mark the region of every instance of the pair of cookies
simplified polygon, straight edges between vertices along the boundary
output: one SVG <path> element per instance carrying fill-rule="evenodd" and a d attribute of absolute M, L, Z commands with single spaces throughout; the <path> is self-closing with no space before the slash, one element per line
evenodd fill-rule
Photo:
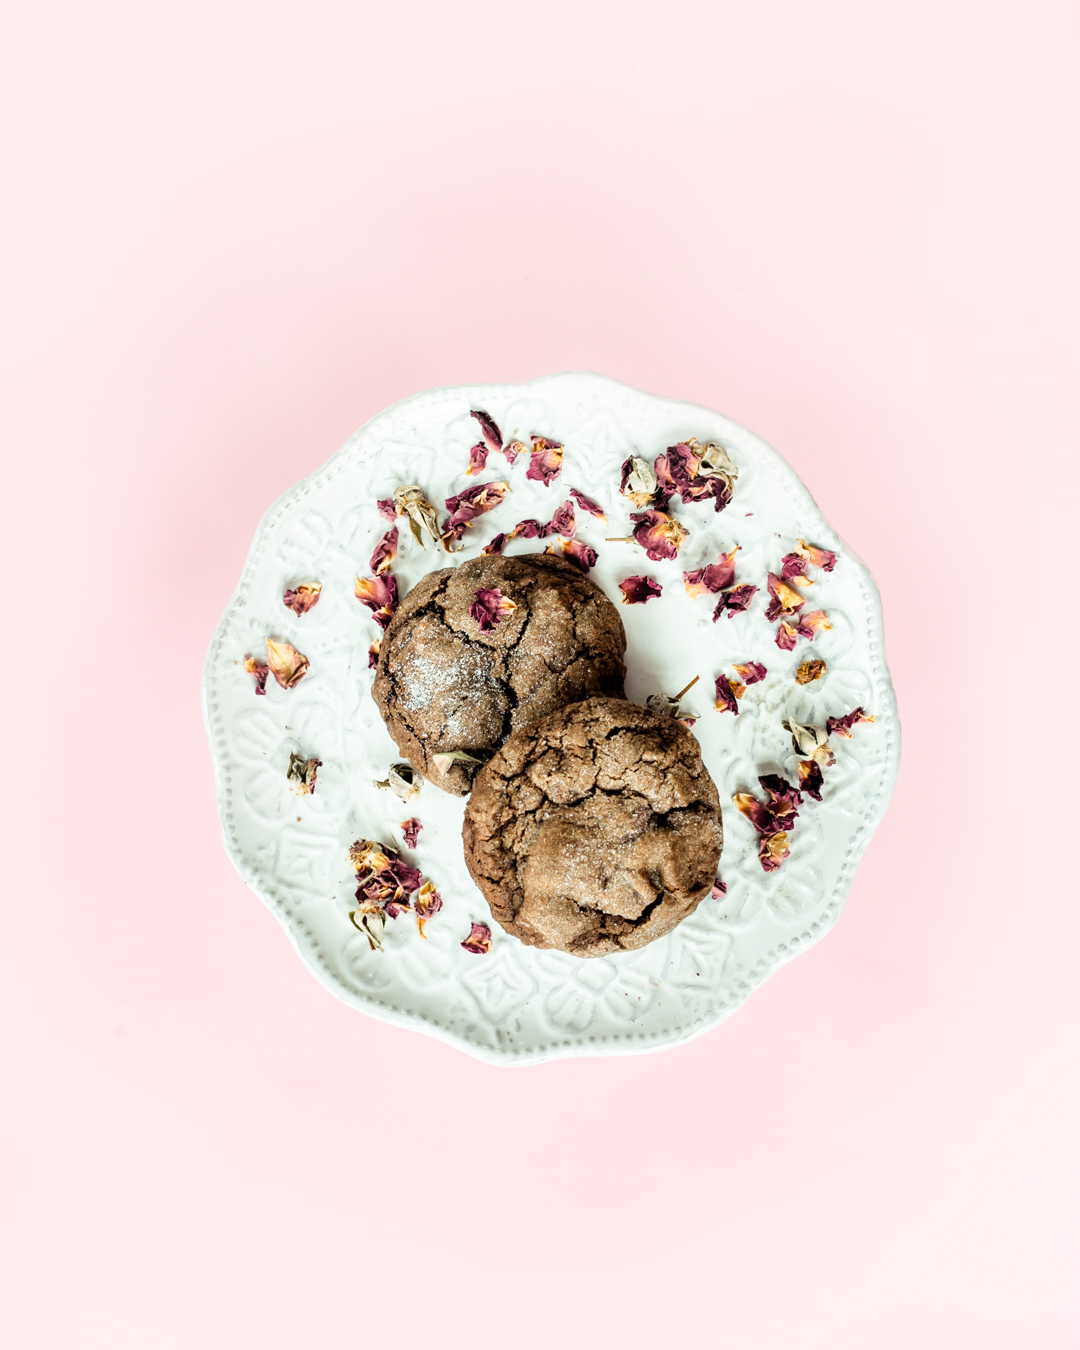
<path fill-rule="evenodd" d="M 721 805 L 694 738 L 681 724 L 624 699 L 626 637 L 618 612 L 597 585 L 563 558 L 544 554 L 521 557 L 484 556 L 428 575 L 405 597 L 382 641 L 373 695 L 400 752 L 434 784 L 460 796 L 470 792 L 462 835 L 467 866 L 501 926 L 528 944 L 590 957 L 642 946 L 668 932 L 711 892 L 722 844 Z"/>

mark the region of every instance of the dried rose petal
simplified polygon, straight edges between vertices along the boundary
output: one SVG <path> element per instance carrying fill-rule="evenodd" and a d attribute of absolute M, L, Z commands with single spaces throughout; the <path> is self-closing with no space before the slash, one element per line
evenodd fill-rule
<path fill-rule="evenodd" d="M 598 519 L 603 523 L 607 523 L 606 514 L 598 504 L 575 489 L 569 487 L 570 494 L 580 509 Z"/>
<path fill-rule="evenodd" d="M 459 945 L 467 951 L 474 954 L 489 954 L 492 946 L 492 936 L 491 929 L 487 924 L 472 922 L 469 936 Z"/>
<path fill-rule="evenodd" d="M 759 840 L 758 849 L 758 854 L 760 865 L 765 872 L 773 872 L 779 869 L 782 862 L 790 856 L 789 839 L 787 832 L 781 831 L 774 834 L 762 836 Z"/>
<path fill-rule="evenodd" d="M 672 473 L 669 458 L 665 455 L 660 455 L 655 459 L 653 467 L 658 486 L 655 495 L 655 506 L 665 509 L 671 497 L 679 493 L 679 486 Z"/>
<path fill-rule="evenodd" d="M 715 899 L 719 899 L 727 893 L 727 886 L 718 875 L 711 890 L 711 898 Z"/>
<path fill-rule="evenodd" d="M 792 581 L 798 585 L 808 585 L 813 584 L 808 575 L 808 561 L 797 553 L 789 553 L 782 558 L 780 577 L 786 581 Z"/>
<path fill-rule="evenodd" d="M 632 455 L 622 464 L 621 473 L 620 493 L 638 507 L 645 507 L 651 504 L 659 494 L 659 483 L 654 469 L 645 460 Z"/>
<path fill-rule="evenodd" d="M 244 667 L 245 671 L 254 676 L 256 695 L 266 695 L 266 684 L 270 669 L 266 663 L 257 661 L 250 655 L 245 658 Z"/>
<path fill-rule="evenodd" d="M 773 819 L 777 829 L 788 829 L 793 825 L 798 813 L 798 808 L 801 803 L 801 791 L 789 783 L 781 774 L 771 774 L 759 777 L 759 783 L 766 794 L 766 808 Z"/>
<path fill-rule="evenodd" d="M 512 616 L 517 607 L 516 603 L 506 597 L 498 587 L 491 588 L 478 588 L 474 593 L 474 599 L 469 608 L 470 615 L 477 623 L 482 632 L 492 631 L 496 626 Z"/>
<path fill-rule="evenodd" d="M 400 827 L 403 833 L 403 838 L 406 846 L 411 849 L 416 847 L 418 836 L 422 826 L 421 822 L 415 817 L 412 817 L 407 820 L 402 822 Z"/>
<path fill-rule="evenodd" d="M 526 476 L 529 479 L 541 482 L 547 487 L 561 472 L 564 454 L 564 446 L 560 443 L 533 434 L 532 439 L 532 452 Z"/>
<path fill-rule="evenodd" d="M 401 914 L 411 911 L 411 905 L 408 901 L 401 899 L 390 899 L 385 902 L 385 913 L 392 919 L 396 919 Z"/>
<path fill-rule="evenodd" d="M 407 517 L 412 534 L 421 547 L 425 547 L 424 537 L 426 533 L 435 543 L 439 541 L 438 515 L 434 507 L 426 497 L 419 485 L 405 485 L 395 490 L 393 497 L 397 515 Z"/>
<path fill-rule="evenodd" d="M 528 518 L 516 524 L 510 534 L 509 538 L 524 538 L 529 539 L 546 537 L 546 526 L 534 518 Z"/>
<path fill-rule="evenodd" d="M 374 551 L 370 560 L 369 566 L 376 576 L 381 576 L 388 572 L 397 554 L 398 548 L 398 530 L 396 526 L 385 534 Z"/>
<path fill-rule="evenodd" d="M 821 790 L 823 784 L 823 775 L 821 765 L 816 760 L 800 760 L 799 765 L 799 785 L 801 790 L 816 801 L 822 801 Z"/>
<path fill-rule="evenodd" d="M 724 612 L 730 619 L 737 613 L 745 612 L 748 608 L 759 588 L 755 585 L 743 584 L 722 593 L 712 616 L 714 623 Z"/>
<path fill-rule="evenodd" d="M 715 707 L 721 711 L 729 711 L 737 716 L 739 712 L 736 690 L 739 686 L 733 687 L 727 676 L 721 674 L 715 681 L 716 698 Z"/>
<path fill-rule="evenodd" d="M 519 455 L 526 452 L 527 448 L 520 440 L 512 440 L 505 445 L 503 449 L 503 453 L 509 464 L 513 464 Z"/>
<path fill-rule="evenodd" d="M 554 513 L 551 519 L 545 527 L 545 535 L 557 534 L 571 540 L 576 534 L 576 520 L 573 503 L 566 500 Z"/>
<path fill-rule="evenodd" d="M 691 716 L 687 717 L 674 719 L 681 725 L 688 730 L 692 729 L 697 720 L 700 720 L 695 716 Z"/>
<path fill-rule="evenodd" d="M 820 678 L 826 672 L 826 663 L 819 659 L 803 661 L 795 672 L 795 680 L 801 685 L 805 685 Z"/>
<path fill-rule="evenodd" d="M 305 614 L 314 607 L 320 598 L 322 586 L 319 582 L 308 584 L 300 584 L 294 589 L 287 589 L 283 595 L 283 603 L 299 617 Z"/>
<path fill-rule="evenodd" d="M 747 686 L 754 684 L 763 680 L 767 674 L 767 668 L 759 662 L 749 662 L 744 664 L 735 664 L 734 668 Z"/>
<path fill-rule="evenodd" d="M 731 587 L 735 570 L 734 560 L 740 546 L 736 546 L 729 554 L 720 553 L 717 563 L 692 571 L 684 572 L 684 584 L 688 594 L 695 598 L 706 593 L 716 593 Z"/>
<path fill-rule="evenodd" d="M 639 575 L 634 575 L 626 578 L 618 584 L 618 588 L 623 592 L 623 604 L 642 604 L 661 595 L 663 588 L 650 577 Z"/>
<path fill-rule="evenodd" d="M 442 541 L 447 551 L 451 551 L 450 543 L 459 541 L 473 520 L 498 506 L 510 490 L 506 481 L 478 484 L 446 500 L 445 506 L 450 515 L 444 526 Z"/>
<path fill-rule="evenodd" d="M 310 664 L 307 658 L 288 643 L 279 643 L 267 637 L 268 661 L 269 667 L 279 685 L 285 689 L 294 688 L 308 671 Z"/>
<path fill-rule="evenodd" d="M 816 610 L 797 616 L 795 627 L 796 633 L 812 641 L 819 628 L 831 629 L 832 625 L 828 621 L 824 611 Z"/>
<path fill-rule="evenodd" d="M 384 629 L 388 627 L 397 607 L 397 586 L 395 578 L 390 574 L 373 578 L 356 578 L 354 592 L 358 600 L 372 611 L 376 622 Z"/>
<path fill-rule="evenodd" d="M 502 435 L 498 427 L 487 412 L 479 409 L 471 409 L 470 414 L 478 423 L 484 439 L 492 450 L 499 452 L 502 448 Z"/>
<path fill-rule="evenodd" d="M 767 582 L 769 593 L 772 598 L 766 612 L 767 619 L 771 622 L 781 617 L 790 615 L 798 611 L 805 603 L 805 599 L 779 577 L 769 572 Z"/>
<path fill-rule="evenodd" d="M 818 567 L 827 572 L 832 571 L 836 564 L 837 556 L 835 552 L 805 544 L 805 540 L 799 539 L 796 552 L 814 566 Z"/>
<path fill-rule="evenodd" d="M 381 648 L 381 640 L 377 639 L 369 646 L 368 661 L 368 669 L 377 669 Z"/>
<path fill-rule="evenodd" d="M 302 755 L 291 753 L 289 764 L 286 774 L 287 780 L 294 785 L 294 790 L 301 795 L 310 795 L 314 793 L 317 775 L 317 769 L 322 766 L 322 761 L 314 758 L 308 760 Z"/>
<path fill-rule="evenodd" d="M 421 937 L 426 939 L 424 924 L 442 909 L 443 903 L 441 896 L 430 879 L 422 885 L 416 896 L 414 903 L 414 912 L 416 916 L 418 929 Z"/>
<path fill-rule="evenodd" d="M 379 513 L 386 519 L 391 522 L 395 521 L 398 515 L 393 498 L 378 500 L 377 505 Z"/>
<path fill-rule="evenodd" d="M 648 557 L 655 561 L 676 558 L 682 544 L 688 536 L 688 532 L 675 519 L 663 512 L 654 509 L 639 513 L 631 513 L 631 520 L 636 522 L 633 532 L 634 540 L 644 548 Z"/>
<path fill-rule="evenodd" d="M 850 740 L 852 733 L 852 728 L 857 724 L 863 722 L 871 723 L 875 721 L 874 717 L 865 713 L 861 706 L 845 716 L 838 718 L 831 717 L 827 718 L 826 727 L 828 735 L 835 734 Z"/>
<path fill-rule="evenodd" d="M 561 552 L 563 557 L 584 573 L 588 573 L 597 561 L 597 551 L 590 546 L 578 540 L 562 540 L 561 545 Z M 556 549 L 552 546 L 544 552 L 554 553 Z"/>
<path fill-rule="evenodd" d="M 508 535 L 504 533 L 500 533 L 493 538 L 488 545 L 482 549 L 482 553 L 488 555 L 501 555 L 503 552 L 509 539 Z"/>
<path fill-rule="evenodd" d="M 487 446 L 481 442 L 471 447 L 469 453 L 469 465 L 466 471 L 466 476 L 474 476 L 485 469 L 489 451 Z"/>
<path fill-rule="evenodd" d="M 767 807 L 750 793 L 743 792 L 734 794 L 732 800 L 739 810 L 747 817 L 758 832 L 766 835 L 775 832 L 776 827 L 775 822 Z"/>
<path fill-rule="evenodd" d="M 730 503 L 738 471 L 722 446 L 711 443 L 703 447 L 692 437 L 687 441 L 668 448 L 666 455 L 657 458 L 656 471 L 663 492 L 669 495 L 676 491 L 684 503 L 698 502 L 713 497 L 717 513 Z"/>
<path fill-rule="evenodd" d="M 797 631 L 785 621 L 781 621 L 776 634 L 776 645 L 783 650 L 790 651 L 794 649 L 797 639 Z"/>

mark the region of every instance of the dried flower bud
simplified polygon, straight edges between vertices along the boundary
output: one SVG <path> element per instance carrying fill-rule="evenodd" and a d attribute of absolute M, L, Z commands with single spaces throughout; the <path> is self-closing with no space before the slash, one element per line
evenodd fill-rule
<path fill-rule="evenodd" d="M 415 817 L 412 817 L 405 821 L 401 822 L 401 827 L 404 841 L 407 847 L 411 849 L 416 847 L 418 836 L 422 826 L 421 822 Z"/>
<path fill-rule="evenodd" d="M 598 519 L 603 523 L 607 523 L 606 514 L 598 504 L 575 489 L 569 487 L 570 494 L 581 510 Z"/>
<path fill-rule="evenodd" d="M 744 664 L 735 664 L 734 668 L 747 686 L 754 684 L 763 680 L 767 674 L 766 666 L 758 662 L 749 662 Z"/>
<path fill-rule="evenodd" d="M 502 450 L 502 435 L 498 427 L 487 412 L 479 409 L 473 409 L 470 414 L 478 423 L 483 437 L 491 450 L 498 451 Z"/>
<path fill-rule="evenodd" d="M 622 464 L 620 490 L 621 494 L 626 497 L 636 506 L 642 508 L 649 506 L 659 494 L 660 487 L 655 470 L 645 460 L 632 455 Z"/>
<path fill-rule="evenodd" d="M 244 667 L 245 671 L 253 676 L 255 681 L 255 695 L 265 695 L 267 678 L 270 672 L 269 664 L 257 661 L 250 655 L 245 658 Z"/>
<path fill-rule="evenodd" d="M 364 904 L 349 914 L 350 920 L 356 928 L 366 936 L 371 951 L 384 951 L 382 940 L 385 924 L 385 916 L 381 907 L 374 904 Z"/>
<path fill-rule="evenodd" d="M 490 954 L 492 943 L 492 936 L 491 929 L 487 924 L 472 922 L 469 936 L 459 945 L 467 951 L 474 954 Z"/>
<path fill-rule="evenodd" d="M 821 726 L 801 724 L 793 720 L 783 721 L 784 728 L 790 732 L 795 752 L 803 757 L 815 760 L 824 767 L 829 767 L 836 761 L 828 746 L 828 732 Z"/>
<path fill-rule="evenodd" d="M 479 764 L 484 761 L 463 751 L 457 750 L 452 750 L 447 752 L 440 752 L 432 756 L 433 765 L 438 773 L 445 775 L 456 762 Z"/>
<path fill-rule="evenodd" d="M 844 738 L 850 739 L 853 727 L 860 722 L 872 723 L 876 719 L 871 715 L 866 714 L 860 706 L 845 716 L 838 718 L 831 717 L 827 718 L 826 726 L 828 734 L 836 734 Z"/>
<path fill-rule="evenodd" d="M 826 671 L 826 663 L 818 658 L 802 662 L 796 671 L 795 678 L 800 685 L 805 685 L 819 679 Z"/>
<path fill-rule="evenodd" d="M 372 555 L 369 566 L 376 576 L 381 576 L 388 573 L 398 551 L 398 530 L 395 526 L 383 536 Z"/>
<path fill-rule="evenodd" d="M 322 586 L 320 581 L 308 584 L 300 584 L 294 589 L 287 589 L 283 595 L 283 603 L 299 617 L 305 614 L 314 607 L 320 598 Z"/>
<path fill-rule="evenodd" d="M 377 787 L 393 791 L 406 805 L 419 795 L 422 784 L 422 779 L 408 762 L 399 762 L 389 767 L 387 780 L 374 780 Z"/>
<path fill-rule="evenodd" d="M 285 689 L 294 688 L 308 671 L 310 664 L 307 658 L 288 643 L 279 643 L 267 637 L 268 661 L 269 667 L 279 685 Z"/>
<path fill-rule="evenodd" d="M 517 604 L 504 595 L 499 587 L 479 588 L 474 591 L 474 599 L 469 608 L 469 614 L 477 623 L 482 632 L 488 632 L 513 615 L 517 608 Z"/>
<path fill-rule="evenodd" d="M 397 515 L 407 517 L 412 535 L 421 547 L 425 547 L 425 533 L 437 544 L 440 538 L 437 512 L 419 485 L 404 485 L 395 490 L 393 497 Z"/>
<path fill-rule="evenodd" d="M 560 443 L 533 434 L 532 439 L 532 452 L 526 476 L 529 479 L 541 482 L 547 487 L 561 472 L 564 454 L 564 446 Z"/>
<path fill-rule="evenodd" d="M 323 762 L 315 758 L 307 759 L 302 755 L 291 753 L 286 776 L 288 781 L 294 785 L 292 789 L 301 795 L 310 795 L 314 793 L 317 775 L 317 770 Z"/>
<path fill-rule="evenodd" d="M 661 511 L 650 510 L 631 514 L 631 520 L 636 522 L 633 532 L 634 540 L 644 548 L 648 557 L 655 561 L 676 558 L 681 546 L 689 534 L 678 521 Z"/>
<path fill-rule="evenodd" d="M 626 578 L 618 584 L 618 588 L 623 592 L 622 604 L 642 604 L 662 595 L 662 587 L 650 577 L 639 575 L 635 575 Z"/>

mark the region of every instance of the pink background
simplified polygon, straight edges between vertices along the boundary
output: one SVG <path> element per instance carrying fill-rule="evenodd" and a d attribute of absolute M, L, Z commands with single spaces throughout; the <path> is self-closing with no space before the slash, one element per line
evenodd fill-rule
<path fill-rule="evenodd" d="M 43 2 L 10 12 L 0 60 L 4 161 L 3 475 L 7 503 L 4 1029 L 2 1343 L 13 1350 L 226 1347 L 730 1347 L 734 1350 L 1077 1347 L 1077 935 L 1073 787 L 1077 653 L 1075 606 L 1078 271 L 1076 6 L 1066 3 L 485 3 Z M 223 854 L 198 699 L 203 656 L 264 508 L 387 403 L 431 385 L 520 378 L 577 367 L 720 409 L 757 430 L 787 457 L 879 581 L 906 743 L 898 788 L 835 934 L 774 977 L 729 1023 L 686 1047 L 653 1056 L 500 1070 L 347 1009 L 317 985 Z"/>

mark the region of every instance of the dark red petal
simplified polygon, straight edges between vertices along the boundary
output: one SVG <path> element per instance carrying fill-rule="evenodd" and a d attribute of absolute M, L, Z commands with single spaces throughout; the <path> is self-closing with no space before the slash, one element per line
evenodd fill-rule
<path fill-rule="evenodd" d="M 369 566 L 377 576 L 388 571 L 397 554 L 398 546 L 398 528 L 395 526 L 383 536 L 372 555 Z"/>
<path fill-rule="evenodd" d="M 796 553 L 788 553 L 782 560 L 780 577 L 786 581 L 799 576 L 805 577 L 809 575 L 807 561 Z"/>
<path fill-rule="evenodd" d="M 396 520 L 397 514 L 395 505 L 392 498 L 377 501 L 377 506 L 379 513 L 386 519 L 390 521 Z"/>
<path fill-rule="evenodd" d="M 783 650 L 790 651 L 794 649 L 797 639 L 797 635 L 795 629 L 787 623 L 782 621 L 778 627 L 775 641 L 777 646 Z"/>
<path fill-rule="evenodd" d="M 588 514 L 593 516 L 606 523 L 607 519 L 606 514 L 598 504 L 575 489 L 569 487 L 570 494 L 580 508 Z"/>
<path fill-rule="evenodd" d="M 576 533 L 576 521 L 573 503 L 567 500 L 555 512 L 545 528 L 545 536 L 552 534 L 558 534 L 568 539 L 573 538 Z"/>
<path fill-rule="evenodd" d="M 730 681 L 725 675 L 721 674 L 715 680 L 716 698 L 716 708 L 722 711 L 727 710 L 738 716 L 739 709 L 737 700 Z"/>
<path fill-rule="evenodd" d="M 411 849 L 416 847 L 419 833 L 422 827 L 421 821 L 414 817 L 401 823 L 401 827 L 404 841 L 407 847 Z"/>
<path fill-rule="evenodd" d="M 477 443 L 469 449 L 469 466 L 466 472 L 470 475 L 476 475 L 485 469 L 489 449 L 484 443 Z"/>
<path fill-rule="evenodd" d="M 626 578 L 617 585 L 623 593 L 623 604 L 642 604 L 661 595 L 663 588 L 650 577 L 635 575 Z"/>
<path fill-rule="evenodd" d="M 804 760 L 799 762 L 800 789 L 814 800 L 821 801 L 821 789 L 823 785 L 823 775 L 821 765 L 816 760 Z"/>
<path fill-rule="evenodd" d="M 492 450 L 498 451 L 502 449 L 502 436 L 500 430 L 486 411 L 473 408 L 470 415 L 477 420 L 484 438 Z"/>
<path fill-rule="evenodd" d="M 588 573 L 595 564 L 598 556 L 596 550 L 580 541 L 570 540 L 563 543 L 562 556 L 584 573 Z"/>
<path fill-rule="evenodd" d="M 508 541 L 508 535 L 504 533 L 500 533 L 493 538 L 488 545 L 483 548 L 482 553 L 489 555 L 501 555 L 503 552 Z"/>
<path fill-rule="evenodd" d="M 852 730 L 855 725 L 861 722 L 874 722 L 873 716 L 866 714 L 861 706 L 855 709 L 850 713 L 840 718 L 828 717 L 826 723 L 826 730 L 829 735 L 837 734 L 844 738 L 851 738 Z"/>
<path fill-rule="evenodd" d="M 767 674 L 767 668 L 759 662 L 750 662 L 733 666 L 739 674 L 744 683 L 748 686 L 763 680 Z"/>

